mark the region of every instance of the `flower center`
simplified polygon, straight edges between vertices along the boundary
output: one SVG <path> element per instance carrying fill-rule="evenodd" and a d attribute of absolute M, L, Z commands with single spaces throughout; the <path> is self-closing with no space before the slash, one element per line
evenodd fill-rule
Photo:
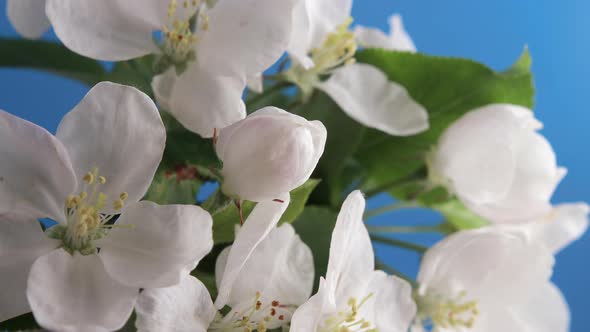
<path fill-rule="evenodd" d="M 294 66 L 285 73 L 286 79 L 298 85 L 301 89 L 304 95 L 310 96 L 313 91 L 314 87 L 319 81 L 321 76 L 330 74 L 339 67 L 354 63 L 355 61 L 354 55 L 357 49 L 357 44 L 355 36 L 353 32 L 348 29 L 353 20 L 350 17 L 333 32 L 327 35 L 320 47 L 312 49 L 310 53 L 311 58 L 315 66 L 307 70 L 299 65 Z"/>
<path fill-rule="evenodd" d="M 224 315 L 219 314 L 210 326 L 209 331 L 232 331 L 236 329 L 247 331 L 252 331 L 265 332 L 288 324 L 297 306 L 292 305 L 285 305 L 276 300 L 264 301 L 258 291 L 252 303 L 238 310 L 233 309 Z"/>
<path fill-rule="evenodd" d="M 104 213 L 109 204 L 109 199 L 106 194 L 100 191 L 100 187 L 106 184 L 107 179 L 103 176 L 99 174 L 98 168 L 94 168 L 94 170 L 85 174 L 83 178 L 84 184 L 83 191 L 76 195 L 71 195 L 67 197 L 64 207 L 64 211 L 66 219 L 66 225 L 56 225 L 48 230 L 49 237 L 60 239 L 64 248 L 72 253 L 76 251 L 86 255 L 96 253 L 96 248 L 92 242 L 105 236 L 109 229 L 117 226 L 111 223 L 112 219 L 119 213 Z M 123 208 L 128 195 L 125 191 L 117 199 L 110 201 L 112 211 L 117 212 Z"/>
<path fill-rule="evenodd" d="M 208 3 L 204 0 L 182 0 L 182 8 L 179 8 L 178 0 L 171 0 L 167 10 L 168 21 L 162 28 L 163 40 L 159 44 L 164 56 L 158 61 L 159 73 L 171 66 L 176 66 L 177 70 L 178 68 L 195 59 L 195 46 L 198 40 L 198 31 L 207 31 L 209 23 L 207 15 L 205 11 Z"/>
<path fill-rule="evenodd" d="M 418 318 L 423 321 L 425 326 L 435 326 L 443 328 L 472 328 L 479 313 L 478 302 L 474 300 L 468 300 L 466 291 L 462 291 L 455 298 L 450 298 L 435 294 L 427 295 L 422 297 L 418 297 L 417 301 L 419 308 Z"/>
<path fill-rule="evenodd" d="M 370 322 L 359 316 L 359 309 L 374 295 L 371 293 L 359 301 L 355 297 L 351 298 L 348 300 L 346 309 L 326 318 L 323 325 L 319 328 L 318 332 L 378 332 L 377 328 Z"/>

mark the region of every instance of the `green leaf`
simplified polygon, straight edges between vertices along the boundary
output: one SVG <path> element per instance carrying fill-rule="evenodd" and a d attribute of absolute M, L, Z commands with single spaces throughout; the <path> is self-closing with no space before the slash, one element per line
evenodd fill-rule
<path fill-rule="evenodd" d="M 304 183 L 304 184 L 290 192 L 290 204 L 281 218 L 280 223 L 290 223 L 294 221 L 303 211 L 310 195 L 313 191 L 318 185 L 322 181 L 315 179 L 310 179 Z"/>
<path fill-rule="evenodd" d="M 33 313 L 27 313 L 0 323 L 0 331 L 14 331 L 33 330 L 42 329 L 36 322 L 32 314 Z"/>
<path fill-rule="evenodd" d="M 222 243 L 229 243 L 233 241 L 235 236 L 235 226 L 238 225 L 240 220 L 239 211 L 235 204 L 233 204 L 229 198 L 225 199 L 217 197 L 211 197 L 203 206 L 212 214 L 213 220 L 213 235 L 215 244 Z M 290 203 L 279 222 L 282 223 L 286 222 L 288 223 L 292 222 L 303 212 L 309 196 L 320 181 L 315 179 L 309 179 L 306 183 L 290 192 Z M 242 202 L 243 218 L 246 219 L 257 203 L 247 201 Z M 219 190 L 214 196 L 224 196 Z M 211 203 L 210 201 L 216 200 L 223 203 Z M 221 208 L 213 208 L 213 206 L 221 206 Z"/>
<path fill-rule="evenodd" d="M 162 112 L 161 114 L 167 129 L 167 139 L 163 159 L 159 169 L 172 169 L 179 165 L 185 165 L 200 166 L 206 168 L 221 169 L 221 162 L 217 156 L 212 139 L 206 139 L 186 129 L 179 123 L 168 113 Z"/>
<path fill-rule="evenodd" d="M 390 79 L 404 86 L 413 98 L 428 110 L 430 118 L 430 129 L 423 133 L 409 137 L 393 137 L 375 130 L 368 130 L 356 154 L 356 158 L 367 173 L 362 189 L 370 192 L 411 175 L 425 167 L 425 156 L 436 143 L 443 131 L 452 123 L 470 110 L 491 103 L 511 103 L 531 108 L 533 104 L 534 91 L 530 65 L 531 61 L 527 49 L 511 68 L 503 72 L 496 72 L 485 66 L 470 60 L 429 56 L 425 55 L 374 49 L 368 49 L 357 53 L 358 62 L 371 64 L 381 69 Z"/>
<path fill-rule="evenodd" d="M 153 78 L 152 64 L 154 60 L 154 55 L 148 55 L 143 57 L 127 61 L 119 62 L 115 63 L 112 71 L 107 74 L 106 79 L 109 81 L 134 87 L 144 92 L 153 98 L 153 92 L 151 86 L 152 76 Z"/>
<path fill-rule="evenodd" d="M 193 167 L 181 167 L 171 171 L 160 171 L 155 177 L 144 199 L 150 201 L 160 204 L 183 204 L 192 205 L 196 203 L 196 196 L 203 182 L 197 178 L 197 170 Z"/>
<path fill-rule="evenodd" d="M 298 114 L 309 120 L 320 120 L 326 128 L 328 133 L 325 150 L 316 168 L 313 177 L 322 178 L 322 182 L 312 196 L 311 201 L 315 204 L 339 207 L 346 195 L 346 189 L 359 179 L 362 171 L 357 163 L 351 158 L 358 149 L 366 128 L 346 115 L 330 97 L 318 90 L 312 97 L 309 102 L 298 109 Z"/>
<path fill-rule="evenodd" d="M 448 222 L 452 225 L 458 230 L 470 229 L 479 228 L 489 224 L 489 222 L 482 218 L 472 212 L 467 208 L 458 200 L 454 199 L 444 203 L 434 205 L 433 208 L 438 211 L 445 216 Z"/>
<path fill-rule="evenodd" d="M 314 289 L 317 289 L 320 277 L 323 276 L 325 277 L 328 263 L 331 238 L 332 232 L 336 223 L 337 213 L 331 209 L 326 207 L 312 206 L 307 206 L 303 212 L 296 220 L 293 225 L 297 233 L 303 241 L 309 246 L 313 253 L 315 269 L 315 284 Z"/>
<path fill-rule="evenodd" d="M 107 73 L 99 62 L 74 53 L 65 47 L 56 43 L 38 40 L 34 41 L 22 39 L 2 39 L 0 41 L 0 67 L 7 67 L 28 68 L 41 70 L 77 80 L 89 85 L 93 85 L 105 79 Z"/>

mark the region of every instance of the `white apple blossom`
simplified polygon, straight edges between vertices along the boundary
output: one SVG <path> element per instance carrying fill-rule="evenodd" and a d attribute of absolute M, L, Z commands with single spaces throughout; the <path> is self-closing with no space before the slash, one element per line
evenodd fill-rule
<path fill-rule="evenodd" d="M 308 180 L 322 155 L 327 137 L 327 132 L 321 121 L 308 121 L 302 117 L 273 107 L 266 107 L 251 114 L 245 119 L 225 128 L 220 131 L 216 147 L 216 152 L 223 164 L 222 172 L 223 178 L 222 189 L 224 193 L 238 199 L 254 201 L 271 200 L 298 187 Z"/>
<path fill-rule="evenodd" d="M 399 14 L 395 14 L 389 17 L 390 33 L 388 36 L 381 31 L 382 30 L 360 26 L 355 27 L 354 32 L 358 42 L 361 46 L 369 48 L 380 48 L 390 50 L 413 52 L 416 52 L 416 48 L 410 36 L 409 36 L 404 28 L 402 18 Z"/>
<path fill-rule="evenodd" d="M 510 223 L 527 222 L 552 210 L 550 199 L 557 185 L 565 174 L 566 170 L 557 166 L 554 151 L 545 138 L 537 132 L 542 126 L 530 110 L 520 106 L 505 104 L 492 104 L 470 111 L 445 130 L 429 159 L 430 175 L 433 182 L 445 186 L 459 198 L 467 207 L 488 220 L 498 223 Z"/>
<path fill-rule="evenodd" d="M 34 124 L 0 111 L 0 152 L 9 162 L 0 164 L 0 291 L 3 295 L 0 301 L 0 321 L 32 310 L 37 322 L 44 327 L 56 331 L 112 331 L 122 327 L 131 313 L 141 287 L 169 287 L 177 283 L 196 266 L 198 262 L 212 248 L 212 221 L 210 215 L 199 207 L 175 205 L 159 206 L 153 203 L 139 201 L 149 186 L 163 154 L 166 138 L 164 125 L 153 102 L 145 94 L 133 88 L 105 82 L 97 84 L 78 105 L 63 118 L 55 136 Z M 59 223 L 42 233 L 38 218 L 49 218 Z"/>
<path fill-rule="evenodd" d="M 152 83 L 158 102 L 175 116 L 185 127 L 205 137 L 212 137 L 215 129 L 225 127 L 246 116 L 245 107 L 241 98 L 248 77 L 266 70 L 284 53 L 291 33 L 291 16 L 294 0 L 223 0 L 214 2 L 202 0 L 101 0 L 48 0 L 47 13 L 57 35 L 66 46 L 76 52 L 95 59 L 121 61 L 153 53 L 162 55 L 162 64 L 173 65 L 169 70 L 155 77 Z M 160 42 L 154 42 L 153 33 L 161 30 L 163 36 Z"/>
<path fill-rule="evenodd" d="M 582 236 L 587 231 L 589 224 L 588 216 L 590 209 L 586 203 L 569 203 L 565 204 L 560 204 L 554 207 L 550 213 L 539 219 L 523 225 L 523 227 L 528 229 L 536 240 L 545 244 L 552 252 L 557 253 Z"/>
<path fill-rule="evenodd" d="M 309 298 L 312 290 L 314 273 L 312 253 L 295 232 L 291 225 L 285 224 L 277 228 L 275 226 L 289 203 L 267 201 L 258 204 L 244 225 L 239 231 L 233 245 L 225 249 L 218 257 L 216 267 L 216 278 L 219 294 L 214 305 L 205 287 L 195 278 L 189 277 L 176 286 L 160 289 L 148 289 L 142 293 L 136 307 L 138 332 L 175 331 L 191 332 L 200 331 L 263 331 L 287 326 L 295 309 Z M 231 308 L 226 314 L 215 313 L 227 305 Z"/>
<path fill-rule="evenodd" d="M 383 271 L 374 271 L 374 253 L 369 235 L 362 220 L 366 201 L 358 190 L 348 196 L 341 209 L 332 235 L 326 279 L 321 279 L 319 291 L 296 311 L 292 319 L 291 332 L 379 331 L 384 332 L 406 332 L 416 312 L 416 306 L 412 298 L 412 287 L 405 281 L 396 277 L 386 275 Z"/>
<path fill-rule="evenodd" d="M 356 34 L 348 29 L 352 21 L 351 14 L 352 0 L 300 0 L 294 10 L 293 30 L 288 51 L 295 64 L 285 74 L 286 79 L 300 86 L 305 99 L 309 97 L 316 88 L 325 92 L 352 118 L 366 126 L 380 130 L 391 135 L 402 136 L 415 134 L 428 129 L 428 113 L 422 106 L 413 100 L 404 87 L 392 81 L 380 70 L 370 65 L 355 63 L 354 55 L 357 49 Z M 332 75 L 327 80 L 321 81 L 325 75 Z M 405 43 L 399 47 L 406 48 Z"/>
<path fill-rule="evenodd" d="M 50 27 L 50 23 L 45 13 L 45 8 L 46 0 L 7 0 L 6 12 L 10 22 L 17 32 L 24 37 L 30 39 L 39 39 Z"/>
<path fill-rule="evenodd" d="M 569 313 L 560 293 L 549 281 L 554 261 L 552 254 L 543 243 L 534 239 L 520 227 L 502 226 L 491 226 L 475 230 L 461 231 L 446 238 L 427 251 L 422 260 L 418 277 L 419 287 L 417 298 L 419 310 L 416 331 L 420 331 L 420 325 L 431 326 L 435 332 L 461 332 L 528 331 L 567 332 Z"/>

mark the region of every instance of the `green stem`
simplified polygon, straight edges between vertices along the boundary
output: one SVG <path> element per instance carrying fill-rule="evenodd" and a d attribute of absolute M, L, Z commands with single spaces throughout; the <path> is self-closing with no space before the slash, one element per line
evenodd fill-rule
<path fill-rule="evenodd" d="M 374 196 L 382 192 L 389 191 L 397 187 L 401 187 L 406 186 L 410 184 L 419 184 L 427 187 L 429 183 L 425 178 L 426 176 L 421 169 L 420 171 L 416 172 L 405 178 L 389 182 L 374 188 L 370 190 L 365 191 L 365 195 L 368 197 Z"/>
<path fill-rule="evenodd" d="M 380 235 L 374 234 L 370 234 L 371 240 L 384 244 L 410 250 L 417 252 L 421 254 L 425 253 L 428 249 L 427 247 L 420 245 L 400 240 L 387 237 Z"/>
<path fill-rule="evenodd" d="M 402 201 L 396 202 L 379 208 L 367 211 L 364 215 L 364 219 L 366 219 L 386 213 L 403 209 L 413 208 L 417 208 L 421 206 L 418 202 L 414 201 Z"/>
<path fill-rule="evenodd" d="M 374 233 L 435 233 L 439 233 L 448 234 L 451 230 L 448 225 L 448 224 L 443 222 L 439 224 L 431 226 L 367 226 L 369 232 Z"/>
<path fill-rule="evenodd" d="M 398 277 L 407 281 L 408 282 L 415 288 L 418 286 L 417 282 L 412 278 L 400 271 L 386 264 L 382 261 L 377 258 L 375 258 L 375 268 L 383 271 L 388 273 L 388 274 L 397 276 Z"/>

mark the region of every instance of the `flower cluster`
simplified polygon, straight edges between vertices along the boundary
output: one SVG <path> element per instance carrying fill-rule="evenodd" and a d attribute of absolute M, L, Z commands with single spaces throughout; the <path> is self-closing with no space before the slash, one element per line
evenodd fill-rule
<path fill-rule="evenodd" d="M 129 67 L 125 74 L 104 73 L 78 105 L 64 117 L 54 135 L 37 125 L 0 110 L 0 274 L 0 322 L 32 312 L 34 325 L 52 331 L 118 331 L 128 323 L 139 332 L 274 331 L 311 332 L 495 332 L 502 331 L 567 332 L 570 318 L 567 303 L 551 278 L 556 254 L 587 231 L 589 207 L 584 203 L 552 205 L 552 195 L 565 173 L 548 141 L 538 132 L 543 125 L 525 105 L 510 104 L 501 96 L 440 117 L 442 110 L 415 92 L 421 76 L 397 66 L 401 60 L 425 61 L 404 29 L 400 15 L 390 17 L 391 33 L 360 26 L 352 27 L 352 0 L 7 0 L 7 13 L 15 28 L 26 38 L 36 39 L 51 27 L 65 47 L 59 49 L 75 59 L 110 61 Z M 433 229 L 446 236 L 429 249 L 379 235 L 379 228 L 366 225 L 365 196 L 388 191 L 404 205 L 440 210 L 449 219 Z M 424 252 L 416 280 L 405 276 L 374 257 L 373 240 Z M 375 151 L 400 164 L 372 163 L 366 152 L 384 144 L 387 148 Z M 194 198 L 205 181 L 219 186 L 204 202 Z M 388 67 L 370 57 L 390 59 Z M 135 78 L 148 84 L 125 85 Z"/>

